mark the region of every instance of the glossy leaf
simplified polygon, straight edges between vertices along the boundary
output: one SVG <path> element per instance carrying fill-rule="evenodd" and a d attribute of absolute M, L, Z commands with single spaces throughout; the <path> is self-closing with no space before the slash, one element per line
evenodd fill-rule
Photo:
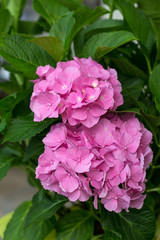
<path fill-rule="evenodd" d="M 126 31 L 116 31 L 114 32 L 100 33 L 95 35 L 87 41 L 87 42 L 84 47 L 82 52 L 82 56 L 87 58 L 87 57 L 91 56 L 93 58 L 98 58 L 102 57 L 109 52 L 128 42 L 133 40 L 136 39 L 134 35 L 130 32 Z"/>
<path fill-rule="evenodd" d="M 78 211 L 73 211 L 65 215 L 59 222 L 57 226 L 57 235 L 56 239 L 59 240 L 81 240 L 79 239 L 87 240 L 91 239 L 94 229 L 94 217 L 88 211 L 84 210 L 76 210 Z"/>

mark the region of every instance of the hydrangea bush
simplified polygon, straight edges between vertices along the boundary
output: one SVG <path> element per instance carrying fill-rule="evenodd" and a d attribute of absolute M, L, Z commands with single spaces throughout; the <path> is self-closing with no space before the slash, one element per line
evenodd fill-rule
<path fill-rule="evenodd" d="M 0 129 L 1 137 L 0 160 L 0 180 L 5 177 L 10 168 L 16 167 L 25 172 L 28 178 L 28 184 L 36 188 L 37 192 L 32 199 L 22 203 L 12 212 L 0 218 L 0 237 L 4 240 L 122 240 L 158 240 L 160 236 L 160 189 L 159 168 L 160 144 L 159 140 L 160 112 L 160 35 L 159 30 L 160 0 L 123 0 L 103 1 L 104 6 L 99 6 L 93 9 L 85 5 L 79 0 L 33 0 L 33 10 L 38 13 L 39 19 L 34 22 L 23 21 L 20 17 L 25 6 L 26 0 L 3 0 L 0 4 L 0 44 L 1 68 L 11 72 L 8 81 L 0 82 L 0 87 L 4 96 L 0 101 Z M 114 13 L 117 9 L 121 12 L 123 20 L 113 19 Z"/>

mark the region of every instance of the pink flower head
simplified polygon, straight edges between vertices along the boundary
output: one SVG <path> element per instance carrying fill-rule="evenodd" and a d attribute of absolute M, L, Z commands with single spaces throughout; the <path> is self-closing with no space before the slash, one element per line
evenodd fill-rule
<path fill-rule="evenodd" d="M 45 147 L 45 151 L 39 158 L 36 170 L 36 178 L 39 178 L 43 187 L 48 190 L 56 192 L 67 197 L 71 201 L 87 201 L 91 196 L 95 196 L 94 205 L 96 209 L 98 206 L 98 198 L 101 199 L 101 202 L 108 211 L 121 212 L 124 208 L 127 212 L 129 207 L 138 208 L 142 207 L 144 199 L 146 169 L 151 161 L 153 156 L 152 150 L 149 145 L 151 143 L 152 135 L 139 121 L 134 114 L 122 114 L 108 113 L 105 118 L 101 118 L 96 125 L 89 128 L 81 124 L 73 126 L 67 123 L 59 123 L 51 127 L 50 131 L 43 140 Z M 86 108 L 85 105 L 81 108 L 71 108 L 71 112 L 75 110 L 74 114 L 77 114 L 76 121 L 82 120 L 80 112 Z M 86 72 L 88 70 L 84 67 L 83 71 Z M 91 65 L 92 61 L 88 60 Z M 102 74 L 97 72 L 96 74 Z"/>
<path fill-rule="evenodd" d="M 57 118 L 61 114 L 63 122 L 68 121 L 72 125 L 81 124 L 89 128 L 97 124 L 101 116 L 105 114 L 109 110 L 114 110 L 124 102 L 121 93 L 121 85 L 117 78 L 117 74 L 115 70 L 111 69 L 106 70 L 99 64 L 90 58 L 86 59 L 85 58 L 79 59 L 75 56 L 74 60 L 58 63 L 55 69 L 48 65 L 44 66 L 39 66 L 36 73 L 39 75 L 40 79 L 33 81 L 35 85 L 31 98 L 30 108 L 34 113 L 34 121 L 42 121 L 46 118 Z"/>

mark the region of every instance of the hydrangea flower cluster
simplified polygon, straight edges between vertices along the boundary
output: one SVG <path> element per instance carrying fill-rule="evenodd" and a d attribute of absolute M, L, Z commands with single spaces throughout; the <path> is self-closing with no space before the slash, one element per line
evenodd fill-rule
<path fill-rule="evenodd" d="M 121 212 L 124 208 L 127 212 L 129 207 L 138 209 L 142 207 L 145 196 L 143 193 L 145 189 L 145 182 L 146 170 L 152 160 L 152 151 L 149 145 L 151 143 L 152 135 L 134 115 L 127 113 L 119 115 L 112 113 L 107 113 L 105 117 L 101 118 L 95 126 L 88 128 L 81 124 L 75 126 L 71 126 L 67 123 L 59 123 L 51 127 L 50 131 L 43 140 L 45 147 L 45 151 L 39 158 L 36 170 L 36 178 L 39 178 L 44 188 L 58 193 L 68 197 L 70 201 L 86 201 L 92 196 L 94 196 L 94 207 L 98 208 L 98 197 L 107 210 L 112 211 Z"/>
<path fill-rule="evenodd" d="M 89 128 L 98 123 L 100 116 L 104 115 L 109 110 L 114 110 L 123 103 L 123 98 L 121 94 L 121 85 L 117 78 L 117 72 L 113 69 L 106 70 L 99 64 L 90 58 L 86 59 L 84 58 L 80 59 L 75 56 L 74 60 L 58 63 L 55 69 L 48 65 L 43 67 L 43 66 L 38 67 L 37 72 L 36 72 L 40 79 L 34 80 L 34 90 L 31 99 L 30 107 L 34 114 L 34 121 L 42 121 L 46 118 L 57 118 L 60 114 L 64 123 L 68 120 L 69 124 L 73 126 L 80 123 Z"/>

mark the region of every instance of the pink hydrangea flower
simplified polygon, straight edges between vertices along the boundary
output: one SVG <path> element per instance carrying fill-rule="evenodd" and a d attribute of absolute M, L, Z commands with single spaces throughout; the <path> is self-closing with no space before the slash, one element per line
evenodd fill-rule
<path fill-rule="evenodd" d="M 71 201 L 87 201 L 92 195 L 95 198 L 94 203 L 96 209 L 98 206 L 98 198 L 101 199 L 101 202 L 108 211 L 121 212 L 124 208 L 127 212 L 129 207 L 138 209 L 142 207 L 144 199 L 146 169 L 152 160 L 153 154 L 149 145 L 152 139 L 152 135 L 139 121 L 134 114 L 121 114 L 121 115 L 108 113 L 105 118 L 101 118 L 99 122 L 94 126 L 89 129 L 81 124 L 74 126 L 68 124 L 60 123 L 52 126 L 50 131 L 43 140 L 45 147 L 45 151 L 39 158 L 36 170 L 36 178 L 39 178 L 44 189 L 56 192 L 67 197 Z M 101 75 L 103 71 L 99 73 L 97 69 L 96 75 Z M 91 69 L 89 73 L 94 74 Z"/>
<path fill-rule="evenodd" d="M 90 58 L 86 59 L 85 58 L 79 59 L 76 56 L 73 60 L 66 62 L 59 62 L 55 69 L 48 65 L 38 67 L 36 72 L 39 77 L 40 78 L 32 82 L 35 84 L 31 98 L 30 108 L 34 113 L 34 121 L 42 121 L 46 118 L 57 118 L 60 114 L 64 123 L 68 120 L 70 125 L 75 125 L 80 123 L 89 128 L 97 124 L 101 116 L 105 114 L 109 110 L 115 110 L 119 106 L 123 104 L 123 98 L 121 94 L 121 85 L 117 78 L 117 74 L 115 70 L 109 68 L 106 70 L 99 64 Z"/>

